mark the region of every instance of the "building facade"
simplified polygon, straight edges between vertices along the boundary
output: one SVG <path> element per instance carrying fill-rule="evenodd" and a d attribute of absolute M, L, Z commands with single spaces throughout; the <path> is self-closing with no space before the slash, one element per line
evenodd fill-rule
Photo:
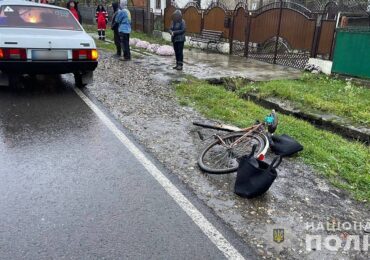
<path fill-rule="evenodd" d="M 185 0 L 175 0 L 176 4 L 181 8 L 183 7 L 190 2 L 196 2 L 201 8 L 202 9 L 207 9 L 207 7 L 211 5 L 212 2 L 215 2 L 215 0 L 197 0 L 193 1 Z M 239 0 L 220 0 L 218 1 L 229 9 L 234 9 Z"/>
<path fill-rule="evenodd" d="M 134 6 L 141 7 L 145 7 L 147 1 L 150 1 L 150 8 L 156 13 L 164 12 L 167 4 L 171 2 L 175 3 L 179 8 L 183 8 L 190 2 L 196 2 L 201 9 L 207 9 L 212 3 L 218 1 L 216 0 L 161 0 L 133 0 Z M 244 0 L 247 4 L 248 2 L 248 10 L 255 10 L 263 5 L 267 4 L 275 0 Z M 239 2 L 244 1 L 242 0 L 218 0 L 221 4 L 225 6 L 229 10 L 233 10 Z"/>
<path fill-rule="evenodd" d="M 150 6 L 154 13 L 158 13 L 162 12 L 163 13 L 166 6 L 166 0 L 150 0 Z"/>

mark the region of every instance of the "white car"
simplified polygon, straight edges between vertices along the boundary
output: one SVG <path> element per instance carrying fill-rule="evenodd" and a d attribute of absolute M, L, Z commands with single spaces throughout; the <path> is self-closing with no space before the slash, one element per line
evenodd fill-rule
<path fill-rule="evenodd" d="M 0 85 L 9 85 L 14 77 L 26 74 L 30 75 L 45 74 L 60 74 L 73 73 L 75 77 L 76 85 L 80 87 L 92 82 L 93 76 L 93 72 L 96 68 L 98 63 L 98 54 L 94 40 L 87 34 L 71 12 L 67 9 L 55 6 L 24 1 L 17 0 L 9 1 L 0 1 Z"/>

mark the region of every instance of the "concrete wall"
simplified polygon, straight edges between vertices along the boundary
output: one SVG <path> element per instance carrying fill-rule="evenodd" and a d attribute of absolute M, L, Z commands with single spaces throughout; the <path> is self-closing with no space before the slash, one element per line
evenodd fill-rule
<path fill-rule="evenodd" d="M 146 0 L 131 0 L 133 5 L 135 6 L 133 7 L 145 7 L 146 5 Z"/>
<path fill-rule="evenodd" d="M 259 8 L 261 3 L 266 4 L 270 3 L 273 0 L 251 0 L 247 2 L 248 4 L 248 9 L 250 10 L 254 10 L 258 8 Z M 220 2 L 224 4 L 229 10 L 234 10 L 239 1 L 240 0 L 220 0 Z M 157 7 L 156 6 L 156 1 L 158 0 L 150 0 L 151 2 L 151 7 L 154 11 L 158 13 L 162 10 L 162 12 L 163 12 L 166 6 L 166 0 L 161 0 L 161 9 L 155 8 Z M 184 8 L 189 2 L 192 2 L 192 0 L 175 0 L 175 2 L 180 8 Z M 201 9 L 205 9 L 211 4 L 213 0 L 201 0 Z"/>
<path fill-rule="evenodd" d="M 265 5 L 275 2 L 279 1 L 277 0 L 245 0 L 243 1 L 247 3 L 249 11 L 250 10 L 255 10 Z M 317 6 L 314 1 L 310 0 L 294 0 L 292 1 L 296 3 L 307 7 L 309 9 L 315 9 Z M 224 5 L 230 10 L 236 9 L 235 8 L 235 6 L 241 1 L 239 0 L 218 0 L 220 2 Z M 181 8 L 183 8 L 187 3 L 195 1 L 193 0 L 174 0 L 175 3 Z M 200 0 L 201 4 L 201 9 L 206 9 L 212 2 L 217 1 L 215 0 Z M 370 0 L 368 0 L 368 7 L 367 7 L 370 13 Z M 323 2 L 327 2 L 330 0 L 326 0 Z M 156 0 L 150 0 L 153 2 Z M 163 5 L 165 9 L 165 3 Z M 152 8 L 155 5 L 151 5 Z M 369 24 L 365 24 L 366 26 Z"/>
<path fill-rule="evenodd" d="M 95 17 L 96 7 L 92 6 L 88 6 L 80 5 L 79 3 L 79 10 L 81 14 L 82 18 L 82 24 L 95 24 Z"/>
<path fill-rule="evenodd" d="M 224 4 L 224 5 L 228 7 L 228 9 L 233 10 L 238 2 L 240 1 L 238 0 L 220 0 L 220 2 Z M 187 3 L 192 2 L 191 0 L 175 0 L 176 4 L 181 8 L 183 8 Z M 201 0 L 201 9 L 205 9 L 215 0 Z"/>
<path fill-rule="evenodd" d="M 333 62 L 331 61 L 318 59 L 316 58 L 310 58 L 308 62 L 308 64 L 311 64 L 319 67 L 323 73 L 329 75 L 331 74 Z"/>
<path fill-rule="evenodd" d="M 186 40 L 185 44 L 186 46 L 190 46 L 196 48 L 202 47 L 200 48 L 205 49 L 207 48 L 207 44 L 199 44 L 201 45 L 191 43 L 190 41 L 191 37 L 187 36 L 186 35 Z M 220 43 L 218 52 L 219 51 L 224 54 L 229 54 L 230 47 L 229 43 Z M 170 34 L 166 32 L 162 32 L 162 38 L 170 42 L 171 40 L 171 36 Z"/>
<path fill-rule="evenodd" d="M 188 0 L 175 0 L 176 4 L 181 8 L 182 8 L 190 1 Z"/>
<path fill-rule="evenodd" d="M 150 6 L 154 13 L 158 13 L 157 14 L 162 12 L 163 14 L 164 12 L 164 10 L 166 6 L 166 0 L 159 0 L 160 2 L 160 8 L 157 8 L 157 4 L 158 0 L 150 0 Z"/>

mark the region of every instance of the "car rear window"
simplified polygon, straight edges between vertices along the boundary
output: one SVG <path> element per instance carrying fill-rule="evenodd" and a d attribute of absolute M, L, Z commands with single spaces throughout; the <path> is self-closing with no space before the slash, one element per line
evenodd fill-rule
<path fill-rule="evenodd" d="M 82 31 L 82 29 L 71 13 L 67 10 L 53 8 L 43 7 L 28 6 L 16 5 L 4 5 L 0 7 L 0 27 L 32 28 L 49 29 L 74 30 Z"/>

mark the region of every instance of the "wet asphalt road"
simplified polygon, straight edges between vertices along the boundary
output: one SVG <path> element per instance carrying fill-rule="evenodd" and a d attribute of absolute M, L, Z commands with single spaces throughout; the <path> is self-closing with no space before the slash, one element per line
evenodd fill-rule
<path fill-rule="evenodd" d="M 28 82 L 25 88 L 21 89 L 0 88 L 0 259 L 198 259 L 223 259 L 224 255 L 205 235 L 125 147 L 75 93 L 67 81 L 56 78 L 44 81 Z M 252 253 L 234 233 L 220 221 L 175 178 L 169 173 L 165 173 L 222 234 L 248 259 L 254 258 Z"/>

